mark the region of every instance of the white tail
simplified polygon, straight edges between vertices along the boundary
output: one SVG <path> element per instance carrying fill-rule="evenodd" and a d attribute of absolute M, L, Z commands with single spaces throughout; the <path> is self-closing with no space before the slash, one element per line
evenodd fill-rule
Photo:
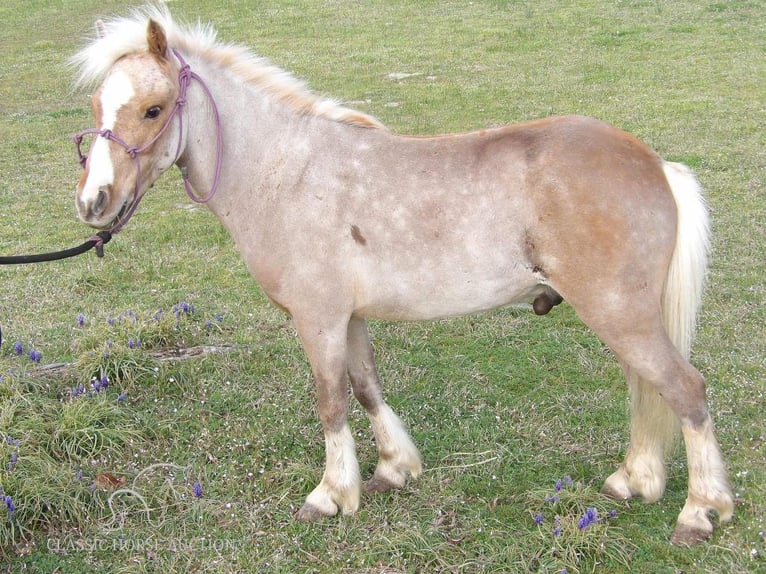
<path fill-rule="evenodd" d="M 701 191 L 701 186 L 689 168 L 682 164 L 664 161 L 663 169 L 675 199 L 678 214 L 677 241 L 665 284 L 663 300 L 663 312 L 666 328 L 670 339 L 685 358 L 689 357 L 696 328 L 696 318 L 701 302 L 707 271 L 710 231 L 708 210 Z"/>

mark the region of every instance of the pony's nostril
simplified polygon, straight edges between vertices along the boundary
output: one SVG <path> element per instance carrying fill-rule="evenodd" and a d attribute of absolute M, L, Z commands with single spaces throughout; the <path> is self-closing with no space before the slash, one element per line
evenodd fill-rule
<path fill-rule="evenodd" d="M 95 200 L 92 205 L 92 212 L 96 215 L 100 214 L 106 209 L 108 202 L 108 198 L 109 186 L 100 186 Z"/>

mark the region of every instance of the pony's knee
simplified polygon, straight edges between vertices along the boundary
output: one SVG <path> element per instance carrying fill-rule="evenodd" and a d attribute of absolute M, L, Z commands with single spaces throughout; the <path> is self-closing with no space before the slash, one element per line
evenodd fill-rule
<path fill-rule="evenodd" d="M 357 374 L 349 372 L 352 384 L 352 389 L 354 396 L 359 403 L 368 413 L 372 413 L 376 412 L 383 400 L 377 377 L 368 377 L 364 378 Z"/>

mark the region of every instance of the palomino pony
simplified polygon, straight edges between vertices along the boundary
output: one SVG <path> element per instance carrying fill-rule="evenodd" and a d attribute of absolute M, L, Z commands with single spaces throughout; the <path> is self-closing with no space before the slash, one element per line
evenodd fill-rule
<path fill-rule="evenodd" d="M 711 510 L 724 522 L 733 516 L 733 500 L 705 397 L 705 381 L 688 360 L 707 264 L 709 221 L 698 183 L 686 166 L 665 162 L 639 140 L 607 124 L 585 117 L 555 117 L 494 129 L 435 137 L 405 137 L 393 134 L 372 117 L 311 94 L 302 83 L 243 48 L 219 44 L 211 28 L 178 26 L 165 8 L 151 8 L 98 26 L 100 35 L 74 57 L 82 82 L 98 84 L 91 101 L 98 128 L 83 133 L 95 136 L 76 191 L 76 207 L 82 221 L 94 227 L 120 229 L 154 181 L 174 164 L 180 166 L 187 188 L 205 191 L 207 204 L 231 234 L 248 267 L 269 298 L 291 316 L 313 370 L 326 449 L 324 476 L 296 515 L 303 520 L 355 512 L 359 506 L 362 480 L 348 423 L 348 382 L 370 419 L 380 459 L 367 488 L 373 492 L 399 488 L 422 471 L 420 455 L 400 420 L 383 399 L 365 319 L 423 320 L 457 316 L 530 300 L 539 315 L 564 299 L 621 361 L 632 398 L 630 443 L 625 460 L 605 482 L 603 492 L 619 499 L 659 500 L 666 485 L 665 462 L 680 423 L 689 465 L 688 495 L 671 541 L 686 545 L 707 538 L 713 530 Z"/>

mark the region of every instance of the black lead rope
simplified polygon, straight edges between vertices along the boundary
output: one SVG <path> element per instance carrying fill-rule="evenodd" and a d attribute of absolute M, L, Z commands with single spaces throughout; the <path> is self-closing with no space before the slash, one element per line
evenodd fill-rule
<path fill-rule="evenodd" d="M 72 248 L 54 252 L 29 255 L 7 256 L 0 256 L 0 265 L 21 264 L 28 264 L 53 261 L 69 258 L 85 253 L 95 247 L 97 256 L 102 258 L 104 254 L 103 246 L 111 240 L 112 236 L 111 231 L 105 230 L 99 232 L 79 246 Z"/>

